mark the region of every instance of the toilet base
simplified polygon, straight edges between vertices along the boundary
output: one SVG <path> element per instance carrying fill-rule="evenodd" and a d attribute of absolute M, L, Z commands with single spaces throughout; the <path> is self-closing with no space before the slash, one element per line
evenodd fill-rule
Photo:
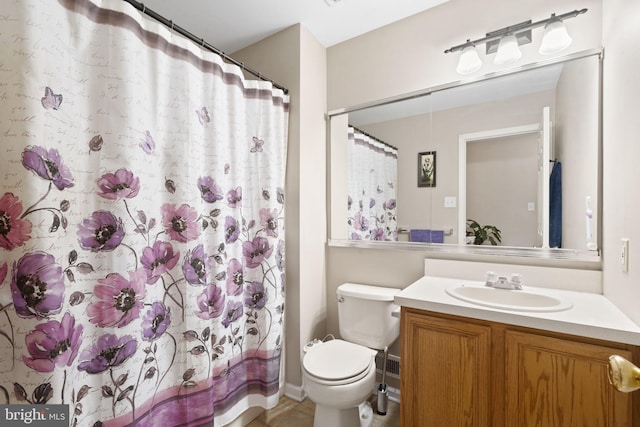
<path fill-rule="evenodd" d="M 356 407 L 344 409 L 337 409 L 332 407 L 321 405 L 316 405 L 315 410 L 314 423 L 313 427 L 360 427 L 361 425 L 360 420 L 359 407 Z"/>

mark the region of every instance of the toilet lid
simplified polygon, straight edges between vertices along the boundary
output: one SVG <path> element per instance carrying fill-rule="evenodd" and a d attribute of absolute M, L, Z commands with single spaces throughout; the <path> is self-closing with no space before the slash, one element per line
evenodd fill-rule
<path fill-rule="evenodd" d="M 338 339 L 334 339 L 323 343 L 307 353 L 303 359 L 303 367 L 310 374 L 318 378 L 331 381 L 335 381 L 354 377 L 368 369 L 372 361 L 372 350 L 368 348 L 352 343 Z"/>

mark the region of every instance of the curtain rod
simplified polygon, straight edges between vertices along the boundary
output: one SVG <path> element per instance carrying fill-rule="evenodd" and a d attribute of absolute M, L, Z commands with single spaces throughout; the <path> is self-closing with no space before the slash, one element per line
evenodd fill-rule
<path fill-rule="evenodd" d="M 356 131 L 378 142 L 395 150 L 398 150 L 398 148 L 381 140 L 370 134 L 357 128 L 357 127 L 351 125 L 347 125 L 352 128 Z"/>
<path fill-rule="evenodd" d="M 233 58 L 207 42 L 203 38 L 199 38 L 190 32 L 179 26 L 173 23 L 173 21 L 168 19 L 156 12 L 146 7 L 143 3 L 133 0 L 123 0 L 130 4 L 143 13 L 151 17 L 165 26 L 187 38 L 202 47 L 220 56 L 225 60 L 240 67 L 244 71 L 249 73 L 261 80 L 271 82 L 275 88 L 282 89 L 285 94 L 288 94 L 288 89 L 285 87 L 280 85 L 263 75 L 259 72 L 248 67 L 243 63 Z"/>

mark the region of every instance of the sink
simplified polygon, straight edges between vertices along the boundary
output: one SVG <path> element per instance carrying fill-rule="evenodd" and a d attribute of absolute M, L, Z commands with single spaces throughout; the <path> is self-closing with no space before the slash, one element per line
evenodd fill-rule
<path fill-rule="evenodd" d="M 540 312 L 551 312 L 562 311 L 570 309 L 573 305 L 561 298 L 528 290 L 512 290 L 498 289 L 482 285 L 470 284 L 457 284 L 446 288 L 446 293 L 453 297 L 466 302 L 483 306 L 513 311 Z"/>

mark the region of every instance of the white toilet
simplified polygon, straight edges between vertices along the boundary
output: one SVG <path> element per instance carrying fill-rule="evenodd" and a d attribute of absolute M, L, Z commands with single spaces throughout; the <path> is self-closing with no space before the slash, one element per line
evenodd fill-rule
<path fill-rule="evenodd" d="M 391 345 L 399 335 L 399 318 L 391 315 L 397 307 L 394 303 L 394 297 L 401 289 L 349 283 L 345 283 L 337 288 L 339 325 L 340 333 L 343 339 L 335 339 L 327 341 L 306 344 L 302 363 L 303 369 L 303 388 L 309 398 L 316 404 L 314 422 L 314 427 L 360 427 L 359 405 L 365 402 L 373 392 L 376 386 L 376 373 L 375 358 L 377 351 Z"/>

